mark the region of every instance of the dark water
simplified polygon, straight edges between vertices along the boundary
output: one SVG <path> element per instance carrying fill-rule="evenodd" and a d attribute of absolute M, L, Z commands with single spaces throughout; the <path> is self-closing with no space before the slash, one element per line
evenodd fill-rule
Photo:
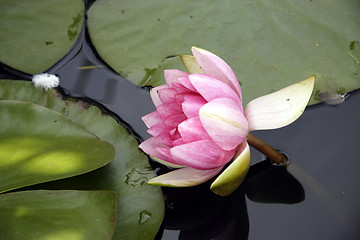
<path fill-rule="evenodd" d="M 253 132 L 256 136 L 288 154 L 291 162 L 287 169 L 274 166 L 259 153 L 252 148 L 252 164 L 247 179 L 238 190 L 228 197 L 219 197 L 209 191 L 207 184 L 192 188 L 182 189 L 163 189 L 166 199 L 167 211 L 163 226 L 164 231 L 159 232 L 158 239 L 165 240 L 185 239 L 189 240 L 214 239 L 219 240 L 238 239 L 335 239 L 360 239 L 360 160 L 359 156 L 360 142 L 360 92 L 352 92 L 343 104 L 335 107 L 322 104 L 308 108 L 296 122 L 284 128 L 276 130 Z M 73 97 L 87 97 L 99 102 L 118 115 L 142 138 L 149 138 L 145 127 L 140 118 L 154 109 L 147 89 L 139 88 L 117 74 L 106 68 L 106 64 L 98 60 L 86 41 L 80 41 L 68 57 L 49 70 L 61 78 L 61 87 Z M 23 75 L 1 66 L 0 77 L 18 77 Z"/>

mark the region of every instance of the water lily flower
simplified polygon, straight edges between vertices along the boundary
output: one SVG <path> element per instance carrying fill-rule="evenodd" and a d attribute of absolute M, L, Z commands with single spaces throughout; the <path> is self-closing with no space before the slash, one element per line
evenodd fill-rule
<path fill-rule="evenodd" d="M 55 76 L 57 75 L 46 73 L 40 73 L 42 74 L 37 74 L 33 76 L 32 81 L 34 83 L 35 87 L 39 88 L 40 87 L 45 88 L 45 90 L 48 90 L 50 88 L 54 88 L 58 86 L 59 86 L 60 80 L 59 82 L 59 77 Z"/>
<path fill-rule="evenodd" d="M 243 109 L 241 88 L 235 74 L 225 61 L 214 54 L 200 48 L 192 47 L 193 56 L 182 56 L 182 60 L 189 73 L 178 70 L 164 70 L 166 84 L 154 88 L 149 92 L 157 110 L 141 118 L 148 127 L 148 132 L 153 136 L 141 143 L 139 147 L 157 161 L 170 167 L 179 168 L 166 174 L 154 178 L 148 181 L 149 184 L 165 186 L 182 187 L 198 185 L 214 177 L 232 160 L 231 164 L 218 176 L 211 186 L 212 191 L 221 195 L 228 195 L 238 187 L 246 176 L 250 163 L 250 149 L 246 140 L 250 131 L 280 128 L 293 122 L 302 114 L 311 96 L 314 85 L 314 76 L 273 93 L 253 100 Z"/>

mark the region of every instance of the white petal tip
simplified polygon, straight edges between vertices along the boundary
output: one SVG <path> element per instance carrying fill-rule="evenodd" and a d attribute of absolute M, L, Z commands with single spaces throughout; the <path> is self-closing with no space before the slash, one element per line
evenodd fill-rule
<path fill-rule="evenodd" d="M 214 54 L 204 49 L 197 47 L 193 46 L 192 48 L 191 46 L 191 50 L 194 55 L 196 54 L 205 55 L 209 55 L 213 56 Z"/>

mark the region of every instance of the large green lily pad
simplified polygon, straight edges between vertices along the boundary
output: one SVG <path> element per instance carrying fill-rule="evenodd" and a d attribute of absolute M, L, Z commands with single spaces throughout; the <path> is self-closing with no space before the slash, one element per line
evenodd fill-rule
<path fill-rule="evenodd" d="M 153 186 L 146 184 L 147 179 L 154 177 L 154 173 L 150 167 L 147 157 L 138 148 L 138 144 L 134 137 L 127 132 L 126 128 L 121 125 L 113 118 L 102 113 L 100 109 L 85 102 L 71 99 L 65 100 L 54 90 L 44 91 L 36 88 L 29 82 L 6 80 L 0 80 L 0 99 L 27 101 L 38 104 L 63 114 L 74 121 L 86 127 L 86 129 L 104 141 L 111 143 L 115 148 L 115 158 L 111 163 L 100 169 L 82 176 L 47 184 L 47 189 L 80 189 L 111 190 L 116 192 L 118 196 L 117 209 L 117 222 L 114 236 L 114 240 L 126 239 L 153 240 L 161 224 L 164 214 L 164 202 L 162 193 L 160 187 Z M 38 187 L 44 189 L 43 185 Z"/>
<path fill-rule="evenodd" d="M 18 70 L 32 74 L 43 72 L 63 57 L 70 49 L 76 40 L 81 30 L 83 24 L 84 4 L 82 0 L 49 0 L 45 1 L 41 0 L 0 0 L 0 61 Z"/>
<path fill-rule="evenodd" d="M 78 240 L 82 239 L 93 240 L 111 240 L 115 225 L 116 215 L 116 193 L 109 191 L 51 191 L 41 190 L 39 191 L 28 191 L 11 193 L 0 195 L 0 239 L 23 240 Z"/>
<path fill-rule="evenodd" d="M 234 70 L 242 86 L 245 103 L 253 99 L 307 78 L 315 74 L 317 81 L 311 103 L 318 102 L 317 94 L 321 92 L 344 93 L 360 87 L 360 68 L 357 50 L 351 47 L 359 48 L 360 32 L 360 3 L 356 0 L 331 0 L 309 1 L 285 0 L 278 1 L 260 0 L 230 1 L 195 1 L 187 0 L 181 1 L 171 0 L 167 1 L 151 0 L 147 1 L 135 0 L 114 1 L 110 0 L 97 0 L 88 11 L 88 26 L 91 39 L 101 57 L 115 70 L 138 85 L 158 85 L 164 83 L 163 70 L 169 68 L 184 69 L 179 58 L 174 56 L 181 54 L 190 54 L 190 46 L 196 46 L 209 50 L 224 59 Z"/>
<path fill-rule="evenodd" d="M 0 100 L 0 183 L 0 192 L 6 191 L 21 187 L 43 182 L 64 178 L 82 174 L 103 166 L 107 164 L 114 159 L 115 153 L 113 146 L 106 142 L 100 140 L 94 135 L 87 131 L 84 127 L 61 114 L 36 104 L 21 101 L 9 100 Z"/>

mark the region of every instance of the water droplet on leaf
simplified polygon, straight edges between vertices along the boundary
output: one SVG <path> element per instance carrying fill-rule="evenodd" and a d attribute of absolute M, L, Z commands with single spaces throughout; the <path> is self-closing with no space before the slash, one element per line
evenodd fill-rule
<path fill-rule="evenodd" d="M 142 185 L 142 184 L 147 182 L 148 180 L 147 174 L 151 174 L 154 172 L 150 169 L 132 169 L 127 175 L 126 173 L 126 178 L 125 183 L 129 185 L 135 186 Z"/>
<path fill-rule="evenodd" d="M 152 213 L 146 210 L 142 210 L 144 211 L 141 211 L 139 217 L 140 217 L 139 222 L 139 224 L 142 224 L 148 222 L 152 215 Z"/>

